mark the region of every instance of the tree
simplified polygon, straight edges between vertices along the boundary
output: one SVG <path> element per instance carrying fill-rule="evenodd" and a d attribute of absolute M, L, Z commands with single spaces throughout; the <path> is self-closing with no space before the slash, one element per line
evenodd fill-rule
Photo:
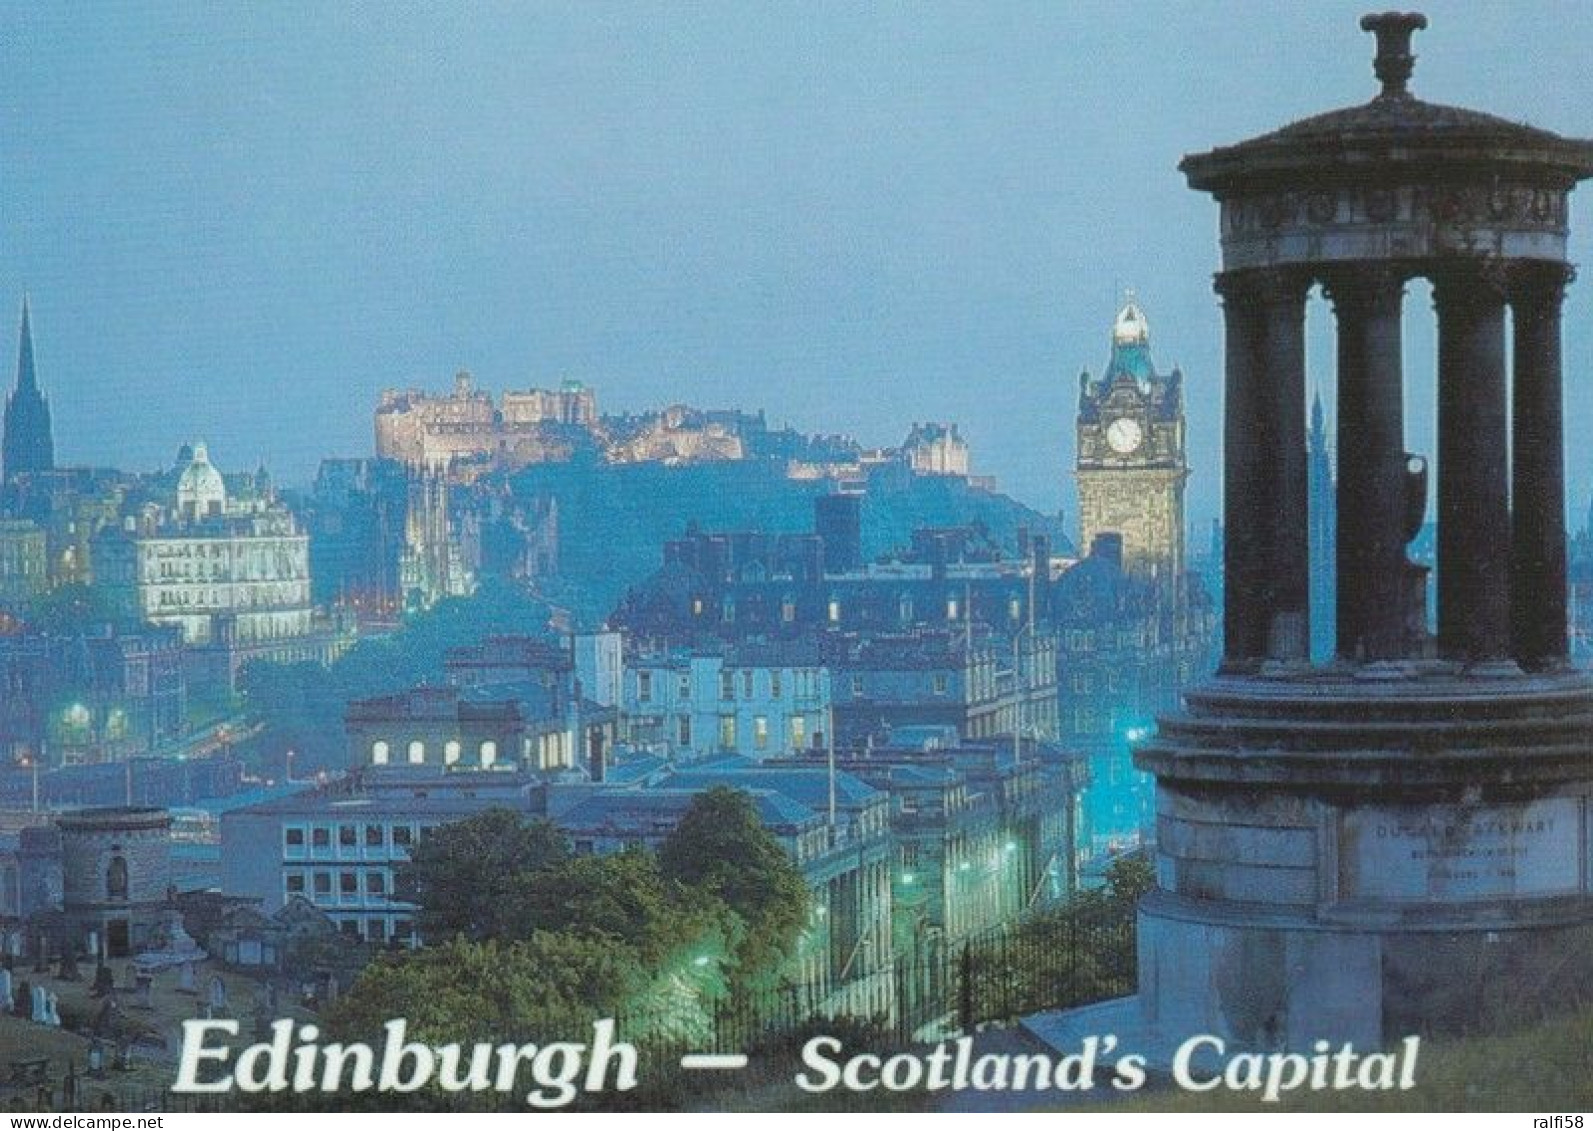
<path fill-rule="evenodd" d="M 563 933 L 538 932 L 511 945 L 492 940 L 480 943 L 460 939 L 402 954 L 385 954 L 372 963 L 328 1012 L 327 1032 L 338 1039 L 371 1039 L 388 1020 L 405 1018 L 410 1039 L 428 1043 L 581 1040 L 589 1037 L 594 1019 L 617 1014 L 644 985 L 645 976 L 630 950 Z"/>
<path fill-rule="evenodd" d="M 492 808 L 464 820 L 436 828 L 411 849 L 410 859 L 399 868 L 394 887 L 399 898 L 418 905 L 417 925 L 426 939 L 441 940 L 461 935 L 472 940 L 513 937 L 523 932 L 510 928 L 505 917 L 515 905 L 515 893 L 526 877 L 558 866 L 569 858 L 568 844 L 562 833 L 548 821 L 526 821 L 508 808 Z"/>
<path fill-rule="evenodd" d="M 734 925 L 723 904 L 699 891 L 690 890 L 664 877 L 652 852 L 637 848 L 611 855 L 576 858 L 539 871 L 522 874 L 507 900 L 503 920 L 508 934 L 522 936 L 539 931 L 557 931 L 631 949 L 647 970 L 662 970 L 690 963 L 703 956 L 724 958 Z"/>
<path fill-rule="evenodd" d="M 780 974 L 808 917 L 808 890 L 799 869 L 760 818 L 753 799 L 745 792 L 720 786 L 699 794 L 658 852 L 662 876 L 715 898 L 737 915 L 746 927 L 736 951 L 736 986 L 745 989 L 770 984 Z"/>
<path fill-rule="evenodd" d="M 1141 851 L 1117 857 L 1107 868 L 1105 874 L 1106 884 L 1112 898 L 1132 904 L 1154 889 L 1156 885 L 1154 865 L 1148 852 Z"/>

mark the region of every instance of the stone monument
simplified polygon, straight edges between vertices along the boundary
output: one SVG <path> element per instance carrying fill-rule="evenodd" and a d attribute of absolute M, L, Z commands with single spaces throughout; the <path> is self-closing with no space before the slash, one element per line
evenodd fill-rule
<path fill-rule="evenodd" d="M 1412 32 L 1427 26 L 1421 14 L 1384 13 L 1361 21 L 1377 38 L 1375 99 L 1182 161 L 1190 185 L 1220 202 L 1222 270 L 1216 277 L 1225 317 L 1225 654 L 1220 669 L 1135 755 L 1157 781 L 1157 886 L 1140 908 L 1138 1009 L 1150 1030 L 1175 1036 L 1209 1032 L 1246 1047 L 1305 1049 L 1320 1038 L 1376 1046 L 1408 1035 L 1505 1025 L 1593 995 L 1593 828 L 1593 683 L 1567 666 L 1561 336 L 1570 189 L 1593 173 L 1593 145 L 1483 114 L 1425 102 L 1410 94 Z M 1315 284 L 1332 301 L 1338 342 L 1337 659 L 1313 667 L 1309 650 L 1304 309 Z M 1433 283 L 1438 337 L 1436 639 L 1426 634 L 1426 573 L 1405 557 L 1426 505 L 1426 462 L 1405 449 L 1400 321 L 1406 282 L 1417 277 Z"/>

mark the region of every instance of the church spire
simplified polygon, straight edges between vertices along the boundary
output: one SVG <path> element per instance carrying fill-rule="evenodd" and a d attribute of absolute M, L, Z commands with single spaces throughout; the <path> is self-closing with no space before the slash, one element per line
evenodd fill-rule
<path fill-rule="evenodd" d="M 26 294 L 23 294 L 16 389 L 20 392 L 25 390 L 34 393 L 38 392 L 35 372 L 33 342 L 31 333 L 29 300 Z"/>
<path fill-rule="evenodd" d="M 29 302 L 25 295 L 23 301 L 15 387 L 6 398 L 0 437 L 0 472 L 7 481 L 18 474 L 53 470 L 55 466 L 51 415 L 48 404 L 37 384 Z"/>

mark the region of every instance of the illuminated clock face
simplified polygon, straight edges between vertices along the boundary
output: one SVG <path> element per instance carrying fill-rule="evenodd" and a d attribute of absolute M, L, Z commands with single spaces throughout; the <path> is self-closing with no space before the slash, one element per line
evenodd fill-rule
<path fill-rule="evenodd" d="M 1142 439 L 1141 427 L 1134 419 L 1124 417 L 1114 420 L 1108 427 L 1106 435 L 1108 443 L 1113 451 L 1120 454 L 1127 454 L 1133 452 L 1140 446 Z"/>

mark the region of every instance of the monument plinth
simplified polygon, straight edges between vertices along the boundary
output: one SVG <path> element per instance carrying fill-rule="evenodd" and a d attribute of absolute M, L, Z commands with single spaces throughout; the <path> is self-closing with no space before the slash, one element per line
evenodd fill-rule
<path fill-rule="evenodd" d="M 1222 269 L 1216 280 L 1225 311 L 1225 649 L 1221 670 L 1135 756 L 1157 779 L 1158 886 L 1140 908 L 1140 1008 L 1149 1027 L 1166 1034 L 1213 1033 L 1252 1047 L 1302 1046 L 1322 1038 L 1378 1044 L 1411 1034 L 1488 1027 L 1593 995 L 1593 892 L 1589 805 L 1593 792 L 1593 681 L 1568 667 L 1560 341 L 1569 191 L 1593 172 L 1593 144 L 1412 96 L 1410 39 L 1426 18 L 1389 12 L 1362 21 L 1377 36 L 1380 94 L 1367 104 L 1318 116 L 1241 144 L 1187 157 L 1180 168 L 1221 204 Z M 1332 301 L 1338 341 L 1337 659 L 1314 667 L 1309 658 L 1304 305 L 1315 285 Z M 1406 281 L 1431 280 L 1438 328 L 1436 638 L 1426 635 L 1426 572 L 1405 557 L 1426 510 L 1428 461 L 1406 451 L 1400 322 Z"/>

